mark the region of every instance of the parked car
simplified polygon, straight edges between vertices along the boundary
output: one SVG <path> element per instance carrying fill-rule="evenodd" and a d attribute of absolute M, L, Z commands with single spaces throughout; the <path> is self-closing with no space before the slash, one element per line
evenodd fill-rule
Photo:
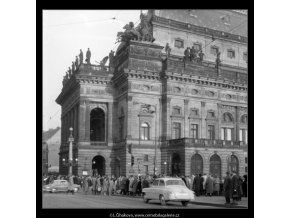
<path fill-rule="evenodd" d="M 43 186 L 43 191 L 48 192 L 54 193 L 55 192 L 68 192 L 69 190 L 69 184 L 67 180 L 55 180 L 51 183 Z M 80 186 L 81 185 L 73 184 L 72 190 L 75 192 L 77 192 L 79 190 Z"/>
<path fill-rule="evenodd" d="M 161 205 L 165 205 L 169 201 L 179 201 L 181 202 L 183 206 L 187 206 L 190 201 L 194 201 L 195 197 L 194 192 L 187 188 L 187 187 L 183 181 L 183 180 L 179 178 L 174 178 L 167 177 L 163 178 L 157 178 L 153 183 L 151 187 L 142 189 L 143 194 L 143 198 L 145 203 L 148 203 L 149 200 L 160 200 Z"/>

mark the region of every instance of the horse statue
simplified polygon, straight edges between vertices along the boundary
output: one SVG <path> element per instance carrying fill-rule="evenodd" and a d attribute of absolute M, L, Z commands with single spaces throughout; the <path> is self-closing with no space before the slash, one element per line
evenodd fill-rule
<path fill-rule="evenodd" d="M 133 22 L 129 22 L 131 23 L 127 24 L 122 28 L 126 30 L 123 32 L 118 32 L 117 35 L 117 42 L 115 43 L 122 42 L 127 42 L 131 40 L 141 40 L 141 34 L 134 28 L 134 24 Z"/>

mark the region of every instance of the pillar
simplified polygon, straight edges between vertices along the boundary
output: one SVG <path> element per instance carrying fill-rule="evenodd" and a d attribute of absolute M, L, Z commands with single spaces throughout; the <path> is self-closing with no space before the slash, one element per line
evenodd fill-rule
<path fill-rule="evenodd" d="M 83 101 L 80 101 L 80 103 L 78 107 L 78 113 L 79 111 L 78 116 L 78 140 L 81 141 L 85 141 L 85 128 L 86 112 L 86 103 L 83 99 Z"/>
<path fill-rule="evenodd" d="M 108 116 L 107 132 L 107 142 L 111 142 L 114 140 L 112 140 L 113 138 L 112 131 L 113 113 L 113 104 L 114 103 L 110 102 L 108 103 L 107 118 Z"/>
<path fill-rule="evenodd" d="M 207 131 L 206 133 L 207 130 L 206 121 L 206 115 L 207 117 L 205 106 L 205 102 L 201 102 L 201 138 L 207 138 L 207 133 L 206 135 Z"/>
<path fill-rule="evenodd" d="M 189 122 L 188 115 L 189 117 L 188 112 L 188 106 L 189 100 L 185 99 L 187 100 L 184 100 L 184 132 L 183 137 L 189 137 L 189 127 L 190 129 L 189 125 Z"/>

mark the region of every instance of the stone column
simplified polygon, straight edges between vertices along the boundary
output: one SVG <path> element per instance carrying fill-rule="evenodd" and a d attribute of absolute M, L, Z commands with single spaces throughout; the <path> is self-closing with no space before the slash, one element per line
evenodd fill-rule
<path fill-rule="evenodd" d="M 218 131 L 216 135 L 216 139 L 221 139 L 221 128 L 220 130 L 221 124 L 221 118 L 222 120 L 221 114 L 222 116 L 221 111 L 221 106 L 223 106 L 219 103 L 217 103 L 217 110 L 218 108 L 217 114 L 217 118 L 218 120 L 217 125 L 217 129 Z"/>
<path fill-rule="evenodd" d="M 205 106 L 205 102 L 201 102 L 201 138 L 207 138 L 206 131 L 207 129 L 206 124 L 206 120 L 205 120 L 207 115 L 206 113 Z"/>
<path fill-rule="evenodd" d="M 85 141 L 88 142 L 90 141 L 90 106 L 88 101 L 86 101 L 85 119 Z"/>
<path fill-rule="evenodd" d="M 113 118 L 112 120 L 113 112 L 112 114 L 113 108 L 113 104 L 112 102 L 108 102 L 108 107 L 107 111 L 108 121 L 107 128 L 108 126 L 107 131 L 107 142 L 112 142 L 113 137 L 112 134 L 112 124 Z"/>
<path fill-rule="evenodd" d="M 188 137 L 189 139 L 189 127 L 190 129 L 189 125 L 189 122 L 188 115 L 189 117 L 188 112 L 188 106 L 189 100 L 185 99 L 187 100 L 184 100 L 184 133 L 183 137 Z"/>
<path fill-rule="evenodd" d="M 130 139 L 132 138 L 132 132 L 131 128 L 132 126 L 131 124 L 133 119 L 132 118 L 132 114 L 133 116 L 132 111 L 133 106 L 132 102 L 133 96 L 127 96 L 127 135 L 126 133 L 127 137 L 125 138 Z M 138 128 L 140 128 L 139 126 Z"/>
<path fill-rule="evenodd" d="M 240 129 L 239 122 L 240 122 L 239 118 L 240 114 L 240 107 L 238 106 L 236 106 L 235 109 L 236 116 L 235 116 L 236 132 L 234 140 L 237 141 L 239 141 L 240 135 L 239 131 Z"/>
<path fill-rule="evenodd" d="M 78 140 L 81 141 L 85 141 L 85 128 L 86 112 L 86 103 L 83 99 L 82 102 L 81 100 L 79 105 L 78 109 L 79 107 L 78 120 Z"/>

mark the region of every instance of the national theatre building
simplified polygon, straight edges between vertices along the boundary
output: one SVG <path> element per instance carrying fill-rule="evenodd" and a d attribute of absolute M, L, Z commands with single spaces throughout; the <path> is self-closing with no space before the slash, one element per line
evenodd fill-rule
<path fill-rule="evenodd" d="M 60 174 L 68 174 L 69 144 L 68 140 L 71 133 L 68 128 L 73 127 L 73 174 L 78 175 L 97 173 L 102 175 L 157 174 L 190 176 L 197 173 L 209 173 L 223 178 L 226 171 L 236 171 L 240 175 L 247 174 L 247 130 L 248 126 L 247 111 L 247 91 L 248 81 L 247 58 L 247 12 L 242 10 L 150 10 L 145 14 L 140 14 L 140 23 L 136 28 L 132 22 L 126 25 L 123 32 L 118 33 L 118 39 L 121 43 L 114 54 L 113 50 L 99 65 L 90 64 L 90 53 L 88 49 L 84 63 L 82 53 L 64 78 L 63 87 L 56 101 L 62 107 L 61 120 L 61 145 L 59 155 Z M 109 66 L 105 66 L 106 60 L 109 60 Z"/>

